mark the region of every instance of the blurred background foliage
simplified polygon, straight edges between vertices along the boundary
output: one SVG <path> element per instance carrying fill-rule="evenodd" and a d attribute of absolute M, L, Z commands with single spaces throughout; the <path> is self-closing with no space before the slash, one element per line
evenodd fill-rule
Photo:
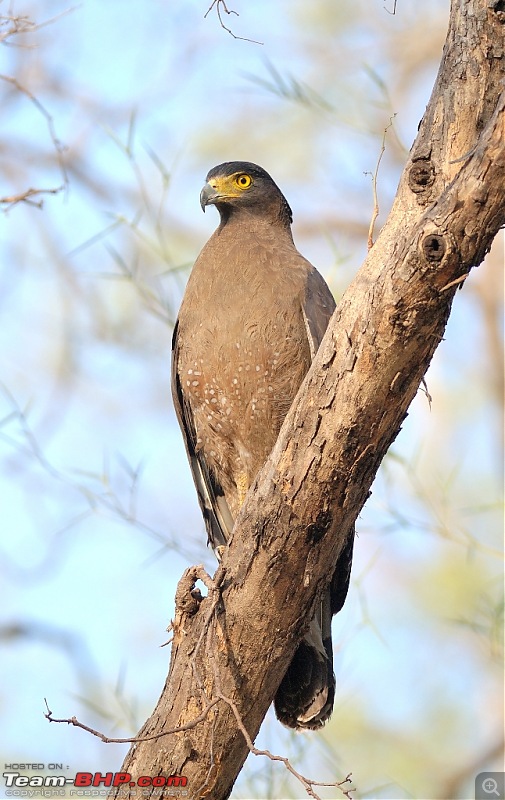
<path fill-rule="evenodd" d="M 61 0 L 0 0 L 1 205 L 0 278 L 0 647 L 0 757 L 4 763 L 58 763 L 66 770 L 118 771 L 127 745 L 105 745 L 81 731 L 44 720 L 44 696 L 56 717 L 75 716 L 111 736 L 133 736 L 154 706 L 166 676 L 168 648 L 159 649 L 172 614 L 175 585 L 186 565 L 201 562 L 214 569 L 169 396 L 170 334 L 191 263 L 217 222 L 215 214 L 200 215 L 198 196 L 206 171 L 219 162 L 239 158 L 258 162 L 274 176 L 293 206 L 297 246 L 323 272 L 338 300 L 363 260 L 373 204 L 371 184 L 385 131 L 386 148 L 378 176 L 381 228 L 438 68 L 448 19 L 448 3 L 377 0 L 285 0 L 230 3 L 222 25 L 208 0 L 84 1 L 74 7 Z M 257 744 L 287 756 L 302 773 L 322 781 L 337 781 L 351 773 L 360 798 L 470 798 L 478 771 L 503 768 L 503 571 L 502 550 L 503 236 L 458 294 L 447 332 L 426 378 L 432 404 L 420 390 L 402 431 L 385 462 L 360 520 L 350 598 L 334 624 L 338 693 L 334 717 L 320 735 L 291 735 L 268 713 Z M 250 756 L 233 792 L 236 798 L 302 797 L 305 792 L 280 764 Z M 320 789 L 321 798 L 342 796 L 336 788 Z"/>

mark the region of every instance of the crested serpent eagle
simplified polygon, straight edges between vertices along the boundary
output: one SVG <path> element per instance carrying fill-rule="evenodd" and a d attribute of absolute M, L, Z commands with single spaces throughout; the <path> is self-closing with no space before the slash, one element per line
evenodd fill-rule
<path fill-rule="evenodd" d="M 321 274 L 296 250 L 291 233 L 292 214 L 288 202 L 270 176 L 261 168 L 249 162 L 227 162 L 211 169 L 200 197 L 201 206 L 216 205 L 221 222 L 197 258 L 191 273 L 173 335 L 172 393 L 210 543 L 218 555 L 230 538 L 235 520 L 248 491 L 272 449 L 284 419 L 316 353 L 336 304 Z M 332 661 L 331 616 L 342 608 L 348 589 L 354 536 L 350 536 L 337 564 L 332 582 L 316 607 L 316 613 L 280 685 L 275 698 L 275 710 L 280 721 L 291 728 L 319 728 L 330 716 L 334 703 L 335 683 Z"/>

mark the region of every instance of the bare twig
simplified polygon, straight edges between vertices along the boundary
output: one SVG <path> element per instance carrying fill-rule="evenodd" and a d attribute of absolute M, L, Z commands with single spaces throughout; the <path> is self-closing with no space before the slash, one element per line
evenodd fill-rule
<path fill-rule="evenodd" d="M 374 172 L 372 175 L 372 181 L 374 205 L 373 211 L 368 234 L 368 251 L 373 247 L 373 236 L 375 223 L 379 214 L 379 206 L 377 188 L 377 182 L 379 169 L 386 147 L 385 143 L 388 130 L 392 127 L 396 114 L 393 114 L 390 118 L 390 120 L 383 133 L 381 149 Z"/>
<path fill-rule="evenodd" d="M 453 286 L 461 283 L 464 282 L 469 275 L 470 273 L 468 272 L 463 275 L 449 282 L 440 289 L 441 292 L 445 291 Z"/>
<path fill-rule="evenodd" d="M 194 587 L 197 579 L 203 582 L 212 598 L 212 603 L 203 625 L 203 629 L 197 644 L 192 662 L 193 669 L 196 669 L 194 662 L 220 598 L 219 583 L 222 577 L 218 569 L 218 582 L 212 580 L 202 565 L 196 565 L 186 570 L 178 584 L 176 592 L 176 613 L 174 622 L 169 626 L 169 630 L 174 630 L 174 638 L 183 631 L 182 620 L 184 615 L 195 613 L 198 609 L 201 599 L 195 598 Z M 210 710 L 221 701 L 220 697 L 209 699 L 198 676 L 195 671 L 195 676 L 203 695 L 207 702 L 201 713 L 191 721 L 175 728 L 158 733 L 143 737 L 109 737 L 79 721 L 75 716 L 63 719 L 54 719 L 46 698 L 45 700 L 47 711 L 44 715 L 49 722 L 66 723 L 82 729 L 95 736 L 105 743 L 135 743 L 157 739 L 164 736 L 192 729 L 205 719 Z"/>
<path fill-rule="evenodd" d="M 3 210 L 7 211 L 20 202 L 25 202 L 30 205 L 40 208 L 43 206 L 43 199 L 35 200 L 31 199 L 35 196 L 38 196 L 42 194 L 56 194 L 62 191 L 66 187 L 62 185 L 58 187 L 47 189 L 35 189 L 31 188 L 16 195 L 7 196 L 0 198 L 0 204 L 8 207 Z"/>
<path fill-rule="evenodd" d="M 0 14 L 0 43 L 11 46 L 15 46 L 7 40 L 17 35 L 35 32 L 51 24 L 75 10 L 75 8 L 68 8 L 56 15 L 42 22 L 34 22 L 28 15 Z"/>
<path fill-rule="evenodd" d="M 212 660 L 216 692 L 216 696 L 228 705 L 234 716 L 238 727 L 243 736 L 249 750 L 254 756 L 263 756 L 268 758 L 272 761 L 280 761 L 286 768 L 302 785 L 309 796 L 316 800 L 321 800 L 320 796 L 313 789 L 314 786 L 337 787 L 341 790 L 343 795 L 350 800 L 354 800 L 350 793 L 356 789 L 351 787 L 344 789 L 345 784 L 351 782 L 351 773 L 349 773 L 343 781 L 339 782 L 326 783 L 310 779 L 298 772 L 292 765 L 287 757 L 277 755 L 266 749 L 260 749 L 255 746 L 244 724 L 236 703 L 230 698 L 223 694 L 219 675 L 216 665 L 217 661 L 214 650 Z"/>
<path fill-rule="evenodd" d="M 431 412 L 432 405 L 432 401 L 433 399 L 428 389 L 428 386 L 426 381 L 424 377 L 423 377 L 421 381 L 421 391 L 423 391 L 428 401 L 429 407 Z"/>
<path fill-rule="evenodd" d="M 240 15 L 236 11 L 227 7 L 225 0 L 212 0 L 211 4 L 204 15 L 205 19 L 215 6 L 220 26 L 231 35 L 236 40 L 246 41 L 257 44 L 262 45 L 262 42 L 246 37 L 238 36 L 228 27 L 225 24 L 222 17 L 222 10 L 228 15 L 233 14 L 238 17 Z"/>
<path fill-rule="evenodd" d="M 351 782 L 351 773 L 349 773 L 343 781 L 339 782 L 326 783 L 310 779 L 298 772 L 292 765 L 287 757 L 277 755 L 266 749 L 258 749 L 253 743 L 244 725 L 237 707 L 233 700 L 218 692 L 217 697 L 226 703 L 230 708 L 234 715 L 239 729 L 244 737 L 248 748 L 251 753 L 256 756 L 263 756 L 268 758 L 272 761 L 280 761 L 286 768 L 302 785 L 309 796 L 316 800 L 321 800 L 320 796 L 313 789 L 314 786 L 332 787 L 337 787 L 341 789 L 343 795 L 349 800 L 353 800 L 350 792 L 355 791 L 355 787 L 343 788 L 345 784 Z"/>
<path fill-rule="evenodd" d="M 200 714 L 189 722 L 175 728 L 158 733 L 143 737 L 114 738 L 108 737 L 104 734 L 79 721 L 75 716 L 64 719 L 57 719 L 52 716 L 52 712 L 49 708 L 46 697 L 44 700 L 48 711 L 43 714 L 49 722 L 64 723 L 80 728 L 95 736 L 105 743 L 135 743 L 157 739 L 162 737 L 168 735 L 189 730 L 195 727 L 204 720 L 211 709 L 219 702 L 221 698 L 217 697 L 210 701 Z"/>
<path fill-rule="evenodd" d="M 28 16 L 0 15 L 0 43 L 5 44 L 12 44 L 7 40 L 14 36 L 23 33 L 33 32 L 37 26 Z"/>
<path fill-rule="evenodd" d="M 47 711 L 43 714 L 48 721 L 77 727 L 100 739 L 103 743 L 136 743 L 158 739 L 164 736 L 192 729 L 205 720 L 210 710 L 220 702 L 225 703 L 231 709 L 249 750 L 253 755 L 266 757 L 273 761 L 278 761 L 284 764 L 285 768 L 300 782 L 309 796 L 316 800 L 322 800 L 314 789 L 315 786 L 338 787 L 348 800 L 353 800 L 351 793 L 356 790 L 351 787 L 345 788 L 351 781 L 351 773 L 343 781 L 329 783 L 318 781 L 308 778 L 297 771 L 286 757 L 274 754 L 270 751 L 261 749 L 255 747 L 243 722 L 235 701 L 223 694 L 218 670 L 214 638 L 210 650 L 215 682 L 216 696 L 211 699 L 207 698 L 202 682 L 196 671 L 195 659 L 206 634 L 210 632 L 210 624 L 220 598 L 219 585 L 223 576 L 218 569 L 217 580 L 213 581 L 202 566 L 198 565 L 187 569 L 178 584 L 176 596 L 176 621 L 169 627 L 177 631 L 184 615 L 188 613 L 188 592 L 191 596 L 196 580 L 202 580 L 212 598 L 212 603 L 205 619 L 192 661 L 192 665 L 198 685 L 207 702 L 201 713 L 189 722 L 171 729 L 147 736 L 129 737 L 111 737 L 79 721 L 75 716 L 60 719 L 54 718 L 46 698 L 44 698 Z M 216 765 L 212 757 L 205 784 L 206 786 Z M 181 602 L 183 592 L 185 596 L 184 602 Z M 199 603 L 195 606 L 197 611 Z"/>

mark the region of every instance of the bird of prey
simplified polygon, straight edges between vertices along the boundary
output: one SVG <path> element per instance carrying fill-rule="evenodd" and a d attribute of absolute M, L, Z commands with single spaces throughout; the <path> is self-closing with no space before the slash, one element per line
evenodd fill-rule
<path fill-rule="evenodd" d="M 292 213 L 289 204 L 269 174 L 256 164 L 238 161 L 224 163 L 210 170 L 200 196 L 202 210 L 214 204 L 220 213 L 220 224 L 198 256 L 191 273 L 173 335 L 172 372 L 172 393 L 210 543 L 218 555 L 230 538 L 235 520 L 248 491 L 273 448 L 281 426 L 319 346 L 336 304 L 321 274 L 296 250 L 291 233 Z M 279 688 L 274 703 L 278 719 L 288 727 L 318 729 L 332 713 L 335 689 L 332 661 L 331 616 L 342 608 L 347 592 L 352 556 L 353 539 L 351 535 L 337 563 L 333 578 Z"/>

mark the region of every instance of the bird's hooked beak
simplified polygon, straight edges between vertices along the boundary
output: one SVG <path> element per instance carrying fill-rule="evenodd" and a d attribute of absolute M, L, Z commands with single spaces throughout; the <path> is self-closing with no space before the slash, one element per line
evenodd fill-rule
<path fill-rule="evenodd" d="M 220 194 L 214 182 L 207 182 L 201 191 L 200 196 L 200 204 L 203 211 L 205 212 L 206 206 L 210 204 L 214 204 L 220 196 Z"/>

